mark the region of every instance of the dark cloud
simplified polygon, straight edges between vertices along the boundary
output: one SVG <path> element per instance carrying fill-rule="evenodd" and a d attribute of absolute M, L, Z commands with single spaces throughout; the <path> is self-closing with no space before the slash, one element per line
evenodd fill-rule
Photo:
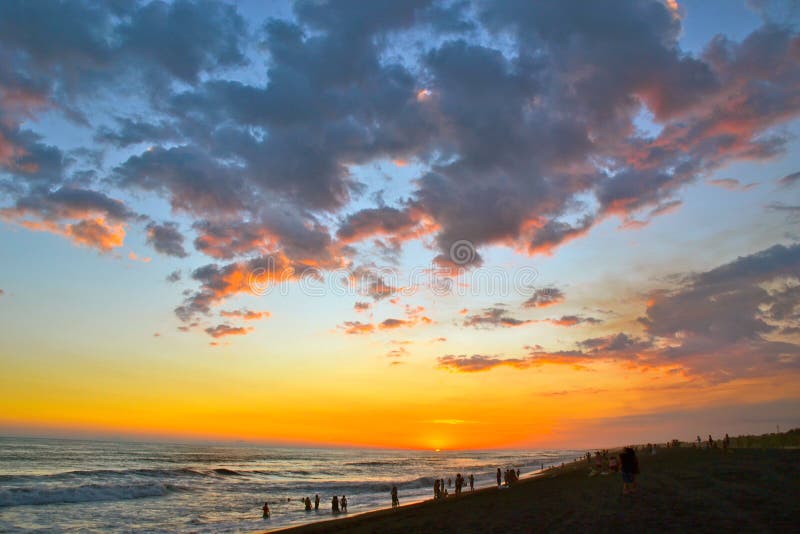
<path fill-rule="evenodd" d="M 532 296 L 523 303 L 523 307 L 528 308 L 541 308 L 559 304 L 565 301 L 565 295 L 563 291 L 554 287 L 549 287 L 547 288 L 540 288 L 535 290 Z"/>
<path fill-rule="evenodd" d="M 800 171 L 786 175 L 779 180 L 779 183 L 784 186 L 789 186 L 793 185 L 799 181 L 800 181 Z"/>
<path fill-rule="evenodd" d="M 150 223 L 147 227 L 147 243 L 160 253 L 181 258 L 188 256 L 183 246 L 184 236 L 180 232 L 176 223 L 172 222 L 166 222 L 162 224 Z"/>
<path fill-rule="evenodd" d="M 693 273 L 676 278 L 678 284 L 674 289 L 656 291 L 649 297 L 645 315 L 639 319 L 644 328 L 644 337 L 621 332 L 577 341 L 575 350 L 549 351 L 538 345 L 525 347 L 527 356 L 508 358 L 484 355 L 439 357 L 439 367 L 464 372 L 486 371 L 501 365 L 521 369 L 548 364 L 557 364 L 583 368 L 596 361 L 619 361 L 642 368 L 663 367 L 714 382 L 722 382 L 800 368 L 800 346 L 790 338 L 800 329 L 800 244 L 774 246 L 701 273 Z M 581 317 L 565 316 L 555 321 L 577 324 Z M 498 308 L 494 315 L 501 316 L 504 310 Z"/>
<path fill-rule="evenodd" d="M 483 310 L 480 314 L 467 315 L 464 320 L 462 325 L 468 327 L 485 328 L 514 327 L 532 323 L 532 320 L 521 320 L 508 315 L 508 311 L 502 308 L 496 307 Z"/>
<path fill-rule="evenodd" d="M 182 274 L 180 270 L 176 270 L 172 272 L 166 277 L 166 281 L 171 283 L 175 283 L 181 280 L 182 276 Z"/>
<path fill-rule="evenodd" d="M 452 269 L 481 265 L 480 247 L 502 244 L 529 254 L 548 254 L 568 240 L 580 238 L 608 217 L 621 217 L 623 228 L 638 228 L 680 206 L 680 189 L 735 160 L 770 158 L 786 150 L 787 133 L 778 127 L 800 114 L 798 35 L 794 27 L 766 22 L 739 42 L 718 35 L 697 55 L 680 49 L 681 18 L 660 0 L 615 0 L 607 3 L 506 1 L 494 2 L 379 1 L 297 2 L 289 19 L 245 22 L 235 4 L 212 2 L 29 2 L 10 0 L 0 4 L 0 193 L 4 218 L 106 251 L 122 245 L 126 224 L 146 223 L 110 200 L 144 193 L 166 200 L 176 213 L 192 218 L 197 251 L 229 264 L 196 269 L 198 288 L 179 309 L 184 318 L 203 313 L 232 294 L 244 291 L 249 264 L 269 256 L 283 268 L 330 269 L 349 265 L 359 249 L 349 245 L 373 237 L 375 247 L 396 258 L 402 242 L 427 236 L 437 266 Z M 99 144 L 127 149 L 110 171 L 44 139 L 25 128 L 47 111 L 94 130 Z M 420 169 L 396 206 L 354 207 L 351 201 L 368 192 L 368 165 L 388 160 L 416 162 Z M 390 282 L 372 279 L 366 292 L 376 300 L 397 292 Z M 450 247 L 465 240 L 474 246 L 467 263 L 454 262 Z M 187 253 L 174 233 L 161 250 L 181 256 Z M 640 131 L 637 121 L 644 111 L 652 114 L 656 133 Z M 250 57 L 267 70 L 252 77 L 241 72 Z M 101 116 L 118 99 L 131 111 Z M 91 215 L 75 217 L 78 202 L 91 203 Z M 497 326 L 525 322 L 500 313 Z M 84 198 L 56 198 L 59 191 L 79 191 Z M 796 183 L 795 172 L 780 180 L 785 185 Z"/>
<path fill-rule="evenodd" d="M 592 317 L 588 317 L 577 315 L 564 315 L 558 318 L 554 318 L 546 319 L 545 321 L 558 326 L 564 326 L 569 327 L 581 324 L 597 324 L 602 323 L 602 320 Z"/>
<path fill-rule="evenodd" d="M 206 328 L 205 331 L 211 337 L 216 339 L 228 336 L 246 335 L 254 329 L 251 327 L 237 327 L 224 324 L 220 324 L 216 326 Z"/>

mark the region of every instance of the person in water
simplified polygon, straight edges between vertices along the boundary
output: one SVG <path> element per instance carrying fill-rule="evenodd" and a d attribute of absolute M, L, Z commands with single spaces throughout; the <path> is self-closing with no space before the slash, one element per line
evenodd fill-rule
<path fill-rule="evenodd" d="M 470 474 L 469 477 L 470 492 L 473 492 L 474 490 L 474 478 L 473 474 Z"/>
<path fill-rule="evenodd" d="M 343 495 L 340 500 L 341 508 L 342 512 L 345 513 L 347 512 L 347 506 L 348 504 L 347 499 L 345 495 Z"/>
<path fill-rule="evenodd" d="M 314 504 L 314 508 L 316 512 L 319 509 L 320 499 L 318 494 L 316 494 L 315 497 Z"/>
<path fill-rule="evenodd" d="M 334 495 L 332 499 L 332 513 L 334 514 L 338 514 L 339 512 L 339 501 L 338 496 Z"/>
<path fill-rule="evenodd" d="M 267 519 L 270 518 L 270 511 L 268 503 L 269 502 L 265 502 L 262 508 L 263 512 L 263 518 Z"/>
<path fill-rule="evenodd" d="M 311 501 L 310 497 L 305 497 L 304 502 L 305 507 L 305 511 L 311 511 Z"/>
<path fill-rule="evenodd" d="M 498 489 L 501 485 L 501 483 L 502 477 L 500 468 L 498 468 L 497 470 L 496 477 Z"/>
<path fill-rule="evenodd" d="M 398 491 L 396 486 L 393 486 L 391 490 L 392 508 L 397 508 L 399 505 Z"/>
<path fill-rule="evenodd" d="M 440 497 L 440 484 L 439 479 L 436 479 L 434 483 L 434 499 L 439 499 Z"/>

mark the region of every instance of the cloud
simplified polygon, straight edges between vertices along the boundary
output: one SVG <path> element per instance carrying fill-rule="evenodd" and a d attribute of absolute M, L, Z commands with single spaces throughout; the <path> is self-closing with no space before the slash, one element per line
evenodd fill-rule
<path fill-rule="evenodd" d="M 779 180 L 780 184 L 787 187 L 793 185 L 799 181 L 800 181 L 800 171 L 786 175 Z"/>
<path fill-rule="evenodd" d="M 565 295 L 563 291 L 554 287 L 536 289 L 530 298 L 525 301 L 522 306 L 526 308 L 542 308 L 551 306 L 565 302 Z"/>
<path fill-rule="evenodd" d="M 756 183 L 742 184 L 739 180 L 731 178 L 723 178 L 721 179 L 713 179 L 707 180 L 708 184 L 732 191 L 746 191 L 756 186 Z"/>
<path fill-rule="evenodd" d="M 270 317 L 271 313 L 267 311 L 256 311 L 245 309 L 241 309 L 239 310 L 222 310 L 218 313 L 221 317 L 241 319 L 242 320 L 249 321 L 265 319 Z"/>
<path fill-rule="evenodd" d="M 585 369 L 598 362 L 620 362 L 630 367 L 643 369 L 660 368 L 717 383 L 780 372 L 791 372 L 800 369 L 800 346 L 790 337 L 797 334 L 800 318 L 800 244 L 773 246 L 706 271 L 677 276 L 675 288 L 654 291 L 649 297 L 644 315 L 638 319 L 644 330 L 642 337 L 620 332 L 579 340 L 573 349 L 549 351 L 538 345 L 525 346 L 526 356 L 508 358 L 494 355 L 449 355 L 438 358 L 439 368 L 462 372 L 480 372 L 503 366 L 519 369 L 548 365 L 567 365 L 577 369 Z M 565 316 L 566 323 L 575 325 L 574 316 Z"/>
<path fill-rule="evenodd" d="M 774 202 L 767 205 L 767 209 L 777 212 L 786 214 L 787 218 L 790 222 L 800 222 L 800 205 L 789 205 L 779 202 Z"/>
<path fill-rule="evenodd" d="M 252 331 L 253 327 L 237 327 L 224 324 L 220 324 L 213 327 L 209 327 L 205 329 L 206 333 L 213 338 L 218 339 L 224 337 L 245 335 Z"/>
<path fill-rule="evenodd" d="M 171 283 L 175 283 L 181 280 L 182 276 L 182 274 L 180 270 L 176 270 L 172 272 L 166 277 L 166 281 Z"/>
<path fill-rule="evenodd" d="M 520 326 L 534 322 L 531 320 L 525 320 L 517 319 L 508 315 L 508 311 L 502 308 L 496 307 L 484 309 L 480 314 L 467 315 L 462 323 L 464 327 L 487 328 L 510 327 Z"/>
<path fill-rule="evenodd" d="M 357 312 L 361 312 L 366 311 L 370 309 L 371 305 L 369 302 L 355 302 L 354 306 L 354 310 Z"/>
<path fill-rule="evenodd" d="M 372 334 L 376 329 L 375 325 L 370 323 L 365 323 L 358 321 L 345 321 L 339 328 L 343 329 L 345 334 L 353 335 Z"/>
<path fill-rule="evenodd" d="M 166 222 L 162 224 L 150 223 L 147 227 L 147 243 L 153 247 L 158 252 L 167 255 L 183 258 L 188 255 L 183 246 L 184 237 L 180 232 L 176 223 L 172 222 Z"/>
<path fill-rule="evenodd" d="M 525 358 L 502 358 L 494 356 L 474 354 L 470 356 L 462 355 L 447 355 L 438 358 L 438 367 L 442 369 L 467 373 L 488 371 L 494 368 L 502 366 L 508 366 L 519 369 L 524 369 L 531 366 Z"/>
<path fill-rule="evenodd" d="M 166 201 L 176 216 L 191 218 L 196 251 L 224 264 L 195 268 L 197 288 L 178 309 L 186 319 L 246 290 L 247 265 L 264 257 L 280 257 L 280 267 L 334 269 L 350 265 L 367 239 L 392 254 L 407 240 L 421 240 L 440 267 L 453 269 L 481 265 L 481 247 L 505 246 L 529 255 L 550 254 L 567 242 L 584 237 L 605 220 L 618 216 L 623 228 L 635 229 L 679 206 L 682 188 L 737 160 L 763 160 L 786 152 L 788 133 L 780 127 L 800 115 L 798 33 L 792 26 L 765 23 L 739 41 L 716 35 L 698 54 L 681 48 L 682 18 L 672 4 L 656 0 L 621 0 L 605 5 L 576 1 L 479 3 L 418 1 L 356 2 L 296 2 L 287 18 L 247 21 L 235 4 L 182 0 L 174 2 L 50 3 L 9 0 L 0 5 L 0 187 L 2 218 L 31 229 L 52 232 L 105 253 L 123 245 L 128 226 L 153 224 L 170 238 L 152 237 L 157 251 L 181 257 L 188 253 L 175 228 L 129 212 L 122 199 L 143 197 L 143 206 Z M 375 165 L 391 161 L 414 162 L 403 168 L 403 198 L 369 208 L 360 198 L 370 190 L 361 180 Z M 73 150 L 28 129 L 47 113 L 95 133 L 94 145 Z M 368 295 L 378 301 L 399 290 L 385 279 L 367 284 Z M 457 265 L 449 255 L 452 244 L 465 241 L 475 245 L 468 262 Z M 641 131 L 636 122 L 645 111 L 651 113 L 657 132 Z M 79 210 L 78 190 L 90 205 Z M 784 185 L 797 182 L 793 173 L 781 180 Z"/>
<path fill-rule="evenodd" d="M 545 319 L 545 321 L 557 326 L 564 326 L 569 327 L 581 324 L 597 324 L 602 323 L 602 320 L 592 317 L 587 317 L 575 315 L 564 315 L 558 318 Z"/>

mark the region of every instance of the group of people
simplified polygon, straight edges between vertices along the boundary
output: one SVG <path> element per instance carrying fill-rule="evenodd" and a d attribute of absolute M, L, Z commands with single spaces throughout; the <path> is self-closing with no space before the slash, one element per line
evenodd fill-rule
<path fill-rule="evenodd" d="M 342 513 L 346 513 L 347 511 L 348 502 L 346 496 L 342 495 L 341 500 L 338 496 L 334 495 L 332 499 L 332 513 L 335 514 Z M 307 510 L 310 510 L 310 507 L 307 507 Z"/>
<path fill-rule="evenodd" d="M 520 470 L 508 469 L 504 471 L 501 479 L 501 471 L 498 467 L 496 475 L 498 489 L 501 485 L 501 480 L 506 486 L 510 486 L 518 481 L 520 477 Z"/>
<path fill-rule="evenodd" d="M 589 476 L 604 475 L 611 473 L 621 472 L 623 483 L 623 494 L 636 493 L 636 484 L 635 479 L 639 471 L 638 459 L 634 447 L 625 447 L 619 455 L 609 454 L 609 450 L 595 451 L 594 455 L 590 452 L 586 452 L 586 457 L 587 463 L 590 467 Z M 656 445 L 649 444 L 641 449 L 655 454 Z"/>
<path fill-rule="evenodd" d="M 343 513 L 347 512 L 348 501 L 345 495 L 342 495 L 340 499 L 336 494 L 332 499 L 331 504 L 333 514 Z M 312 501 L 310 497 L 307 496 L 299 500 L 303 503 L 305 511 L 312 511 Z M 262 508 L 263 516 L 265 518 L 271 518 L 271 513 L 268 502 L 265 502 Z M 318 512 L 320 503 L 320 498 L 318 494 L 316 494 L 313 503 L 313 510 Z M 291 497 L 286 500 L 291 502 Z"/>
<path fill-rule="evenodd" d="M 468 477 L 463 477 L 459 472 L 455 479 L 455 495 L 457 496 L 461 495 L 464 486 L 468 481 L 471 493 L 474 490 L 474 477 L 471 473 Z M 447 498 L 449 495 L 449 491 L 445 484 L 444 479 L 436 479 L 434 482 L 433 492 L 434 490 L 434 499 L 438 499 Z M 452 479 L 448 477 L 447 484 L 448 487 L 452 487 Z"/>
<path fill-rule="evenodd" d="M 727 452 L 730 446 L 730 436 L 726 433 L 724 438 L 718 441 L 721 443 L 723 451 Z M 706 449 L 718 448 L 718 444 L 709 433 L 708 439 L 706 443 Z M 702 448 L 702 440 L 698 434 L 696 448 Z"/>

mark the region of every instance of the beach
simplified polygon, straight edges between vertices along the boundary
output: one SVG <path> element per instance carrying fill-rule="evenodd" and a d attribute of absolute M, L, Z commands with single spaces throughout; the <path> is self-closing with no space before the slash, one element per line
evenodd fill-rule
<path fill-rule="evenodd" d="M 546 471 L 542 476 L 525 478 L 513 487 L 500 489 L 492 488 L 441 501 L 427 501 L 393 510 L 389 509 L 287 529 L 281 532 L 300 534 L 324 532 L 489 532 L 565 531 L 574 532 L 597 531 L 633 532 L 656 531 L 794 531 L 800 524 L 800 449 L 734 449 L 727 451 L 683 447 L 658 449 L 655 455 L 637 452 L 641 470 L 636 494 L 622 496 L 620 474 L 589 476 L 589 465 L 583 460 Z"/>

